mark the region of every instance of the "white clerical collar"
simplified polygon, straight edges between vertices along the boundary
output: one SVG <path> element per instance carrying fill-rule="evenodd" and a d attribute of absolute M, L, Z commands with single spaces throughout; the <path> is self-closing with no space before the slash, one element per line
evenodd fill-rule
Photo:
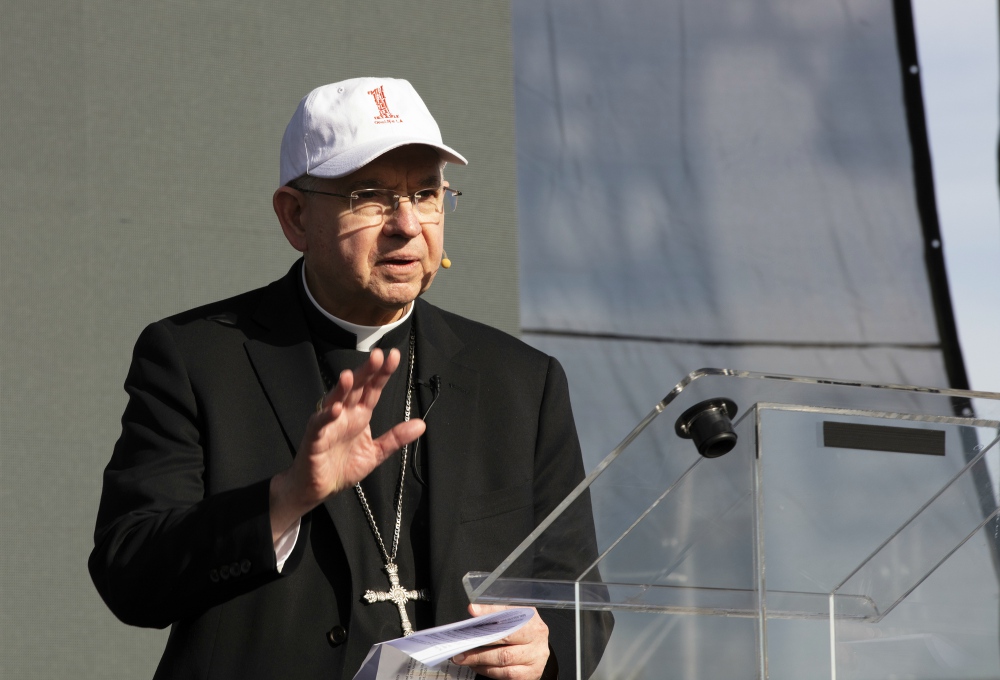
<path fill-rule="evenodd" d="M 383 336 L 404 323 L 412 313 L 415 305 L 411 303 L 406 312 L 400 319 L 387 325 L 377 326 L 367 326 L 355 324 L 332 315 L 320 306 L 310 291 L 305 275 L 305 265 L 303 261 L 302 272 L 302 280 L 305 291 L 310 301 L 320 313 L 343 329 L 355 335 L 357 339 L 356 350 L 369 352 Z"/>

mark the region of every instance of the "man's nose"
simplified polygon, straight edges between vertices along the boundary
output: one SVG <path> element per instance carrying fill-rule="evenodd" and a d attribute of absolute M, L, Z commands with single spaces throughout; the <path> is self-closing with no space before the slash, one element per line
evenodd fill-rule
<path fill-rule="evenodd" d="M 404 235 L 408 237 L 413 237 L 419 235 L 422 230 L 422 225 L 411 197 L 405 196 L 400 196 L 397 209 L 390 215 L 385 224 L 385 228 L 388 233 Z"/>

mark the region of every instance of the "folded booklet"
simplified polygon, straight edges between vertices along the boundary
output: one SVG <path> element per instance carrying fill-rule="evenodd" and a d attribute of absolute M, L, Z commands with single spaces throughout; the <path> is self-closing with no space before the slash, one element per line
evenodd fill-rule
<path fill-rule="evenodd" d="M 411 635 L 373 645 L 354 680 L 472 680 L 476 674 L 467 666 L 457 666 L 449 661 L 453 656 L 480 646 L 492 644 L 518 630 L 535 615 L 531 608 L 513 608 L 417 632 Z"/>

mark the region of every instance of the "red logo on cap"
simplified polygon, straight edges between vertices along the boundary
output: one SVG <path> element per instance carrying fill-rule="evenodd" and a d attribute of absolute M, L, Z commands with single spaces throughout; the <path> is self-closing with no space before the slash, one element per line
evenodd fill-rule
<path fill-rule="evenodd" d="M 366 93 L 372 96 L 379 111 L 379 115 L 374 118 L 375 123 L 383 123 L 402 122 L 399 116 L 391 113 L 388 106 L 384 91 L 384 85 L 379 87 Z"/>

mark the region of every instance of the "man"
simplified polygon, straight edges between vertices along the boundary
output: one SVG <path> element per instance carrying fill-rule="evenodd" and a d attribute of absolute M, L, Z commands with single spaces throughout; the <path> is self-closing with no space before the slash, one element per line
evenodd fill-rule
<path fill-rule="evenodd" d="M 441 311 L 418 298 L 433 283 L 443 256 L 444 215 L 460 195 L 442 176 L 445 162 L 467 163 L 442 141 L 437 124 L 408 81 L 365 77 L 319 87 L 301 100 L 281 144 L 281 183 L 272 202 L 287 241 L 303 255 L 284 278 L 260 289 L 163 320 L 147 327 L 137 342 L 125 389 L 130 397 L 120 438 L 106 472 L 90 568 L 96 587 L 113 612 L 127 624 L 172 628 L 156 678 L 352 678 L 372 643 L 489 610 L 467 605 L 460 578 L 470 570 L 491 571 L 583 477 L 564 373 L 557 362 L 499 331 Z M 475 650 L 454 660 L 490 678 L 574 677 L 572 619 L 545 612 L 497 646 Z"/>

